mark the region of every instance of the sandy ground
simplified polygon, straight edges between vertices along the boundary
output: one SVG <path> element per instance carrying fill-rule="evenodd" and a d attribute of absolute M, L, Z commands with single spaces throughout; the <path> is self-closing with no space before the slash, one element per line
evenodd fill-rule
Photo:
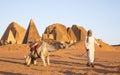
<path fill-rule="evenodd" d="M 4 47 L 0 47 L 0 75 L 120 75 L 120 47 L 116 50 L 110 51 L 102 50 L 104 49 L 98 50 L 96 48 L 95 57 L 95 68 L 89 67 L 86 66 L 86 55 L 82 56 L 79 55 L 81 55 L 86 51 L 78 46 L 75 48 L 60 50 L 54 52 L 50 52 L 50 66 L 44 67 L 42 62 L 41 59 L 38 59 L 38 66 L 30 65 L 32 66 L 28 67 L 25 65 L 24 64 L 24 60 L 25 62 L 24 56 L 28 54 L 29 52 L 29 50 L 26 50 L 19 46 L 18 49 L 19 50 L 13 50 L 9 48 Z"/>

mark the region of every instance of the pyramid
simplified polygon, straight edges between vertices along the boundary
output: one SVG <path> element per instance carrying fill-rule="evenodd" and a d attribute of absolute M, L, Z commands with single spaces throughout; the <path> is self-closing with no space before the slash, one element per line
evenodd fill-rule
<path fill-rule="evenodd" d="M 76 42 L 77 39 L 72 29 L 73 28 L 68 27 L 67 30 L 67 32 L 70 37 L 70 43 L 72 43 Z"/>
<path fill-rule="evenodd" d="M 33 19 L 31 19 L 27 30 L 24 38 L 23 43 L 27 43 L 32 42 L 39 41 L 41 37 L 40 36 L 34 22 Z"/>
<path fill-rule="evenodd" d="M 16 44 L 22 44 L 22 42 L 26 32 L 26 29 L 25 29 L 15 22 L 11 22 L 13 23 L 10 23 L 3 35 L 1 39 L 1 40 L 5 40 L 8 36 L 10 32 L 10 36 L 12 31 L 13 36 L 16 41 Z"/>
<path fill-rule="evenodd" d="M 87 34 L 87 32 L 82 26 L 74 25 L 73 24 L 72 29 L 77 39 L 77 41 L 81 41 L 84 40 Z"/>
<path fill-rule="evenodd" d="M 54 38 L 52 39 L 60 42 L 69 42 L 70 37 L 69 36 L 67 33 L 67 29 L 66 26 L 58 23 L 54 23 L 56 24 L 53 24 L 47 27 L 43 35 L 44 35 L 43 38 L 44 40 L 45 38 L 47 39 Z M 48 38 L 47 36 L 48 34 Z"/>

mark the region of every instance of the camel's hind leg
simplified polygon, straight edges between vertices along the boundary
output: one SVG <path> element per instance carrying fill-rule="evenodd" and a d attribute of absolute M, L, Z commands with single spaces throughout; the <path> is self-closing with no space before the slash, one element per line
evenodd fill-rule
<path fill-rule="evenodd" d="M 33 64 L 37 66 L 37 59 L 34 59 Z"/>

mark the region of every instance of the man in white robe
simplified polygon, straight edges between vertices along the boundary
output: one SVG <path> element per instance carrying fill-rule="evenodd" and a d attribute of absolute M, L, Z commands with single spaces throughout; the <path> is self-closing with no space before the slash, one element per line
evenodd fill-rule
<path fill-rule="evenodd" d="M 94 56 L 95 46 L 93 45 L 97 44 L 99 47 L 103 47 L 98 43 L 97 42 L 93 36 L 92 38 L 92 32 L 93 31 L 89 30 L 88 29 L 87 36 L 85 39 L 85 46 L 87 54 L 87 66 L 91 66 L 94 67 Z"/>

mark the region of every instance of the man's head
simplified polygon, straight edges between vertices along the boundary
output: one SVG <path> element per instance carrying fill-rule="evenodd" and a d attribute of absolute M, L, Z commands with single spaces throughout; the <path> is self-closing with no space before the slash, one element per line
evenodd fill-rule
<path fill-rule="evenodd" d="M 92 30 L 88 30 L 87 35 L 88 36 L 92 36 Z"/>

